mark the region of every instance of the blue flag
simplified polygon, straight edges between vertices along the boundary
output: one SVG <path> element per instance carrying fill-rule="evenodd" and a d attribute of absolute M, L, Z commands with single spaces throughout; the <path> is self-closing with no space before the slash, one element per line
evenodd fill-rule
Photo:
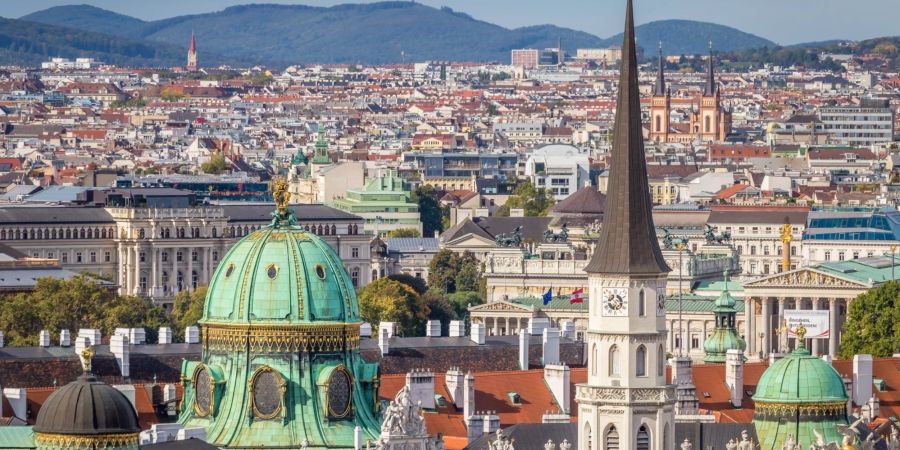
<path fill-rule="evenodd" d="M 552 300 L 553 296 L 552 292 L 552 288 L 549 288 L 546 293 L 544 293 L 542 297 L 543 301 L 543 305 L 548 305 L 551 300 Z"/>

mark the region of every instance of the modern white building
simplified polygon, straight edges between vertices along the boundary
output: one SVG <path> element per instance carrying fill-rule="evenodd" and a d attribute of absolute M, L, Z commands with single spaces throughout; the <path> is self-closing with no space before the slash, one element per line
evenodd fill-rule
<path fill-rule="evenodd" d="M 893 128 L 894 114 L 887 99 L 879 99 L 871 98 L 861 100 L 859 106 L 837 106 L 822 108 L 819 113 L 821 121 L 825 130 L 833 141 L 850 145 L 863 146 L 876 145 L 893 141 Z"/>
<path fill-rule="evenodd" d="M 577 191 L 590 182 L 589 173 L 590 164 L 588 151 L 580 149 L 572 145 L 556 144 L 549 144 L 534 149 L 526 161 L 525 174 L 529 177 L 536 188 L 544 188 L 552 191 L 554 198 L 558 201 Z"/>

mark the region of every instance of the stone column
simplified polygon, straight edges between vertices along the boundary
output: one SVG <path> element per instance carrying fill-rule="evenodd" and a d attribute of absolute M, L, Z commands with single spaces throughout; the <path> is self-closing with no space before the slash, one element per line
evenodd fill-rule
<path fill-rule="evenodd" d="M 127 294 L 128 290 L 128 282 L 127 257 L 126 257 L 123 243 L 119 242 L 117 245 L 117 262 L 118 270 L 117 281 L 119 285 L 119 294 Z"/>
<path fill-rule="evenodd" d="M 837 316 L 838 311 L 837 304 L 838 298 L 829 298 L 829 320 L 830 324 L 829 326 L 830 330 L 829 345 L 829 354 L 832 358 L 836 357 L 838 340 L 838 320 Z"/>
<path fill-rule="evenodd" d="M 172 286 L 171 294 L 174 295 L 178 292 L 178 254 L 179 248 L 175 247 L 170 249 L 170 256 L 172 259 L 172 273 L 170 277 L 170 282 Z"/>
<path fill-rule="evenodd" d="M 132 270 L 133 270 L 132 277 L 133 279 L 130 294 L 135 295 L 140 294 L 140 271 L 141 267 L 140 260 L 140 245 L 136 243 L 133 249 L 132 255 L 134 263 Z"/>
<path fill-rule="evenodd" d="M 776 328 L 780 328 L 783 326 L 784 318 L 784 311 L 786 307 L 787 302 L 785 297 L 778 297 L 778 311 Z M 775 338 L 777 343 L 780 339 L 780 331 L 779 333 L 779 337 Z M 778 350 L 779 352 L 788 349 L 783 349 L 779 348 Z"/>
<path fill-rule="evenodd" d="M 821 354 L 820 345 L 820 339 L 811 339 L 811 350 L 813 354 L 817 356 Z M 814 312 L 819 309 L 819 298 L 811 298 L 811 308 Z"/>
<path fill-rule="evenodd" d="M 157 278 L 159 271 L 158 263 L 157 258 L 157 253 L 155 246 L 151 243 L 148 249 L 148 255 L 151 267 L 151 274 L 148 285 L 149 291 L 147 296 L 151 298 L 155 296 L 157 292 Z"/>
<path fill-rule="evenodd" d="M 759 299 L 762 303 L 763 336 L 762 341 L 762 348 L 760 349 L 764 358 L 768 356 L 772 348 L 771 331 L 771 324 L 772 324 L 770 307 L 771 299 L 767 297 Z"/>
<path fill-rule="evenodd" d="M 201 281 L 204 285 L 209 283 L 209 275 L 210 255 L 210 251 L 209 247 L 203 247 L 202 250 L 202 260 Z"/>
<path fill-rule="evenodd" d="M 493 317 L 493 333 L 494 337 L 499 335 L 499 318 L 497 317 Z"/>
<path fill-rule="evenodd" d="M 745 312 L 744 334 L 747 345 L 747 355 L 753 355 L 756 351 L 756 345 L 754 321 L 755 315 L 755 299 L 745 298 L 744 306 Z"/>
<path fill-rule="evenodd" d="M 188 247 L 185 251 L 187 258 L 187 267 L 186 282 L 188 291 L 193 291 L 193 255 L 194 247 Z"/>

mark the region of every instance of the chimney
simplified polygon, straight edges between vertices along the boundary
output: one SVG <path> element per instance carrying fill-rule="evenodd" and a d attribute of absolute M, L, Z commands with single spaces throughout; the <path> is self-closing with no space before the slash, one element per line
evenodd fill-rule
<path fill-rule="evenodd" d="M 682 356 L 673 358 L 673 362 L 674 368 L 673 373 L 672 384 L 675 385 L 676 397 L 676 403 L 675 407 L 676 415 L 693 415 L 698 413 L 699 405 L 699 401 L 696 395 L 696 389 L 692 379 L 692 362 L 691 358 Z"/>
<path fill-rule="evenodd" d="M 378 345 L 381 351 L 382 356 L 388 355 L 390 346 L 389 341 L 390 339 L 388 330 L 382 330 L 383 332 L 379 333 L 378 338 Z"/>
<path fill-rule="evenodd" d="M 354 429 L 354 450 L 362 450 L 363 440 L 363 434 L 360 426 L 357 425 Z"/>
<path fill-rule="evenodd" d="M 726 371 L 725 380 L 730 392 L 730 398 L 731 404 L 736 408 L 742 407 L 743 387 L 743 354 L 741 350 L 737 349 L 728 349 L 726 355 Z"/>
<path fill-rule="evenodd" d="M 366 322 L 367 323 L 362 323 L 360 327 L 360 337 L 372 338 L 372 328 L 371 324 Z"/>
<path fill-rule="evenodd" d="M 167 327 L 160 327 L 158 331 L 158 344 L 172 344 L 172 333 L 171 328 Z"/>
<path fill-rule="evenodd" d="M 142 345 L 146 343 L 146 331 L 142 328 L 128 328 L 128 334 L 129 342 L 134 345 Z"/>
<path fill-rule="evenodd" d="M 486 330 L 484 324 L 477 323 L 473 323 L 471 326 L 471 335 L 470 337 L 471 341 L 479 345 L 484 345 L 485 341 Z"/>
<path fill-rule="evenodd" d="M 483 434 L 484 428 L 484 415 L 476 414 L 471 416 L 467 417 L 466 421 L 467 427 L 467 437 L 469 442 L 472 442 Z"/>
<path fill-rule="evenodd" d="M 856 354 L 853 359 L 853 373 L 852 396 L 853 403 L 858 406 L 864 405 L 872 396 L 873 373 L 872 368 L 873 361 L 871 355 L 863 354 Z"/>
<path fill-rule="evenodd" d="M 463 321 L 459 320 L 450 321 L 449 334 L 450 337 L 465 337 L 465 325 Z"/>
<path fill-rule="evenodd" d="M 441 337 L 441 322 L 438 320 L 428 320 L 426 326 L 426 337 Z"/>
<path fill-rule="evenodd" d="M 548 318 L 543 318 L 540 317 L 531 319 L 528 326 L 528 330 L 531 335 L 541 335 L 544 329 L 550 327 L 550 322 Z"/>
<path fill-rule="evenodd" d="M 170 383 L 164 385 L 162 390 L 163 402 L 168 402 L 172 400 L 176 399 L 177 395 L 176 386 Z"/>
<path fill-rule="evenodd" d="M 87 338 L 90 346 L 100 345 L 101 341 L 102 335 L 100 331 L 96 329 L 79 329 L 78 336 Z"/>
<path fill-rule="evenodd" d="M 543 351 L 542 362 L 544 366 L 555 364 L 559 364 L 559 351 L 560 347 L 559 342 L 559 329 L 553 328 L 545 328 L 543 331 L 543 337 L 542 342 L 543 346 L 542 351 Z"/>
<path fill-rule="evenodd" d="M 0 331 L 0 348 L 3 348 L 5 344 L 4 340 L 4 336 L 2 331 Z"/>
<path fill-rule="evenodd" d="M 58 344 L 62 347 L 67 347 L 71 346 L 71 340 L 70 331 L 66 329 L 64 329 L 60 331 L 60 344 Z"/>
<path fill-rule="evenodd" d="M 90 339 L 86 336 L 80 335 L 76 338 L 75 345 L 75 352 L 80 361 L 80 365 L 83 367 L 85 363 L 84 359 L 81 354 L 83 350 L 91 346 Z M 87 369 L 90 370 L 91 366 L 89 361 L 88 364 Z"/>
<path fill-rule="evenodd" d="M 864 417 L 867 417 L 869 423 L 873 421 L 880 415 L 880 400 L 876 396 L 872 396 L 866 404 L 862 406 L 861 410 Z"/>
<path fill-rule="evenodd" d="M 396 324 L 393 322 L 379 322 L 379 336 L 384 335 L 389 338 L 394 336 L 396 333 Z"/>
<path fill-rule="evenodd" d="M 566 414 L 570 413 L 571 394 L 570 381 L 570 368 L 565 365 L 560 365 L 554 364 L 552 365 L 545 365 L 544 370 L 544 380 L 559 407 L 560 411 Z"/>
<path fill-rule="evenodd" d="M 4 388 L 2 392 L 4 398 L 5 396 L 11 408 L 11 412 L 1 411 L 4 416 L 8 414 L 25 421 L 27 420 L 27 399 L 26 390 L 23 388 Z"/>
<path fill-rule="evenodd" d="M 548 411 L 543 414 L 541 423 L 548 424 L 558 423 L 559 424 L 567 424 L 571 423 L 571 418 L 568 414 L 558 413 L 553 413 Z"/>
<path fill-rule="evenodd" d="M 575 322 L 567 320 L 562 322 L 561 327 L 561 337 L 574 340 L 576 336 L 575 329 Z"/>
<path fill-rule="evenodd" d="M 198 326 L 188 326 L 185 330 L 185 343 L 190 344 L 200 344 L 200 334 Z"/>
<path fill-rule="evenodd" d="M 195 439 L 206 442 L 207 436 L 206 427 L 190 427 L 179 430 L 176 436 L 176 440 L 181 441 L 191 439 Z"/>
<path fill-rule="evenodd" d="M 463 406 L 464 418 L 467 418 L 473 415 L 475 410 L 475 381 L 471 369 L 465 376 L 463 388 Z"/>
<path fill-rule="evenodd" d="M 496 412 L 497 411 L 485 411 L 482 413 L 483 421 L 483 433 L 488 434 L 494 433 L 500 429 L 500 419 Z"/>
<path fill-rule="evenodd" d="M 50 347 L 51 343 L 51 341 L 50 334 L 48 330 L 41 330 L 39 336 L 39 346 L 42 347 Z"/>
<path fill-rule="evenodd" d="M 114 355 L 121 372 L 122 377 L 127 378 L 130 376 L 130 358 L 129 337 L 124 334 L 115 334 L 111 337 L 109 346 L 110 352 Z"/>
<path fill-rule="evenodd" d="M 530 335 L 527 330 L 523 329 L 519 329 L 519 366 L 521 370 L 528 370 L 529 366 L 529 353 Z"/>
<path fill-rule="evenodd" d="M 464 402 L 463 390 L 464 386 L 464 376 L 462 371 L 458 367 L 454 367 L 447 371 L 445 378 L 445 384 L 448 393 L 451 397 L 451 401 L 457 409 L 463 408 Z"/>
<path fill-rule="evenodd" d="M 406 384 L 409 388 L 409 392 L 410 400 L 413 405 L 418 404 L 423 408 L 431 410 L 435 409 L 435 379 L 434 372 L 429 369 L 414 369 L 406 374 Z"/>

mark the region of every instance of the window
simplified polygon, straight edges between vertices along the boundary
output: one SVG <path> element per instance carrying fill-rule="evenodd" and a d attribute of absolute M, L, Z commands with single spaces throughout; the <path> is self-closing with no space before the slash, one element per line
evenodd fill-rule
<path fill-rule="evenodd" d="M 661 132 L 661 116 L 657 115 L 655 118 L 655 131 L 657 132 Z"/>
<path fill-rule="evenodd" d="M 82 253 L 80 252 L 76 252 L 75 257 L 75 262 L 77 263 L 81 263 L 83 262 Z"/>
<path fill-rule="evenodd" d="M 144 252 L 139 252 L 139 258 L 140 262 L 146 262 L 146 253 Z"/>
<path fill-rule="evenodd" d="M 53 252 L 49 252 L 48 255 L 48 259 L 55 259 L 55 253 Z"/>
<path fill-rule="evenodd" d="M 637 433 L 636 446 L 637 444 L 637 450 L 650 450 L 650 436 L 646 425 L 641 425 Z"/>
<path fill-rule="evenodd" d="M 637 348 L 636 354 L 636 367 L 635 376 L 642 377 L 647 375 L 646 371 L 647 353 L 646 348 L 642 345 Z"/>
<path fill-rule="evenodd" d="M 831 259 L 831 252 L 829 251 L 825 251 L 824 254 L 824 260 L 826 261 L 830 261 Z"/>
<path fill-rule="evenodd" d="M 219 252 L 217 251 L 213 251 L 212 254 L 213 261 L 218 261 L 219 257 Z"/>
<path fill-rule="evenodd" d="M 698 335 L 694 334 L 692 335 L 691 336 L 691 349 L 695 349 L 699 348 L 699 339 Z"/>
<path fill-rule="evenodd" d="M 161 253 L 161 258 L 162 262 L 168 262 L 168 252 L 165 252 L 165 251 Z"/>
<path fill-rule="evenodd" d="M 198 261 L 198 253 L 196 250 L 192 250 L 191 253 L 191 261 L 195 261 L 194 262 Z"/>
<path fill-rule="evenodd" d="M 620 356 L 620 352 L 617 346 L 613 344 L 609 351 L 609 376 L 618 376 L 620 373 L 620 361 L 619 363 Z"/>
<path fill-rule="evenodd" d="M 61 255 L 61 262 L 63 263 L 67 263 L 68 261 L 68 254 L 67 252 L 63 252 Z"/>
<path fill-rule="evenodd" d="M 351 275 L 352 283 L 354 287 L 358 287 L 359 285 L 359 269 L 357 268 L 353 268 L 351 272 Z"/>
<path fill-rule="evenodd" d="M 107 262 L 111 262 L 111 252 L 109 251 L 105 251 L 104 254 L 104 261 Z"/>
<path fill-rule="evenodd" d="M 176 254 L 176 260 L 177 262 L 181 262 L 183 259 L 183 252 L 179 251 L 177 251 Z"/>
<path fill-rule="evenodd" d="M 643 289 L 642 289 L 639 294 L 638 308 L 639 310 L 639 316 L 643 317 L 646 316 L 645 295 L 645 293 Z"/>
<path fill-rule="evenodd" d="M 838 253 L 838 260 L 840 261 L 844 261 L 845 259 L 845 252 L 842 251 Z"/>
<path fill-rule="evenodd" d="M 359 248 L 357 247 L 352 247 L 351 250 L 351 257 L 354 258 L 358 258 L 359 256 Z"/>
<path fill-rule="evenodd" d="M 665 375 L 665 354 L 663 346 L 661 344 L 658 346 L 657 369 L 657 375 L 661 377 Z"/>
<path fill-rule="evenodd" d="M 610 425 L 610 426 L 606 433 L 605 442 L 605 450 L 619 450 L 619 436 L 616 428 L 614 425 Z"/>
<path fill-rule="evenodd" d="M 584 427 L 585 425 L 584 432 L 584 440 L 586 444 L 585 448 L 588 450 L 591 450 L 592 440 L 592 432 L 590 423 L 585 422 Z"/>
<path fill-rule="evenodd" d="M 96 263 L 97 261 L 97 255 L 95 251 L 91 251 L 89 254 L 89 259 L 91 263 Z"/>

